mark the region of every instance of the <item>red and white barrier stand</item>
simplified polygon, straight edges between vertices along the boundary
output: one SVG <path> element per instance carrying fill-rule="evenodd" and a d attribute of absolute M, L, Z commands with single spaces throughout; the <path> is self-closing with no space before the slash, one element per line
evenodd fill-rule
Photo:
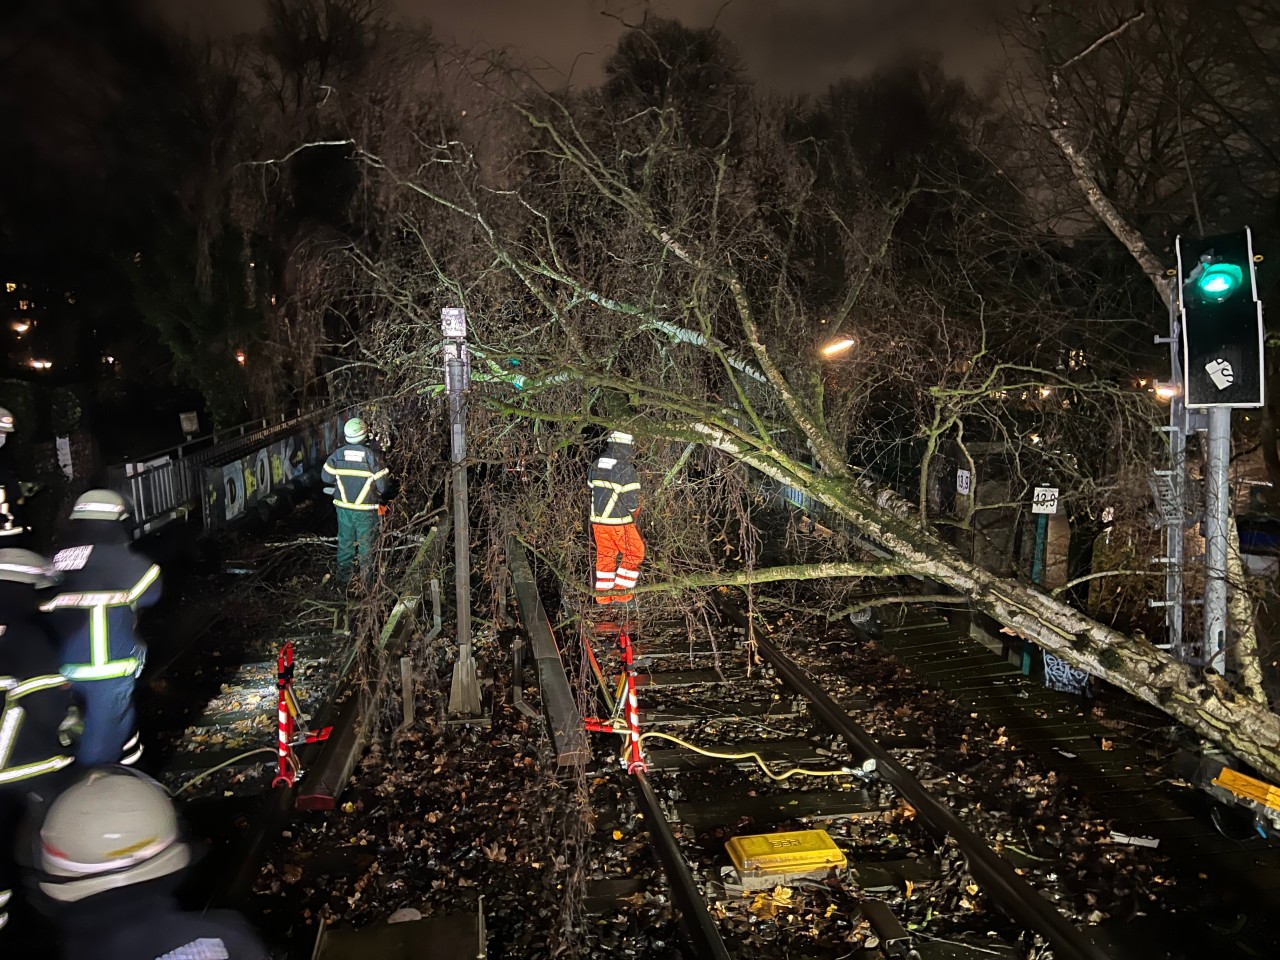
<path fill-rule="evenodd" d="M 278 711 L 277 774 L 272 783 L 273 787 L 281 785 L 292 787 L 301 771 L 293 748 L 302 743 L 313 743 L 328 739 L 333 727 L 325 727 L 318 731 L 311 731 L 307 727 L 293 691 L 294 671 L 294 652 L 291 640 L 286 642 L 278 654 L 277 665 Z M 302 736 L 296 735 L 299 730 Z"/>
<path fill-rule="evenodd" d="M 634 662 L 634 648 L 630 633 L 631 623 L 614 624 L 600 623 L 594 626 L 597 633 L 611 632 L 616 629 L 625 679 L 625 683 L 621 686 L 619 708 L 625 720 L 625 729 L 620 730 L 611 719 L 607 721 L 592 717 L 584 718 L 584 728 L 591 732 L 620 733 L 627 739 L 624 751 L 628 773 L 648 771 L 641 749 L 641 736 Z M 591 642 L 588 636 L 586 642 Z"/>

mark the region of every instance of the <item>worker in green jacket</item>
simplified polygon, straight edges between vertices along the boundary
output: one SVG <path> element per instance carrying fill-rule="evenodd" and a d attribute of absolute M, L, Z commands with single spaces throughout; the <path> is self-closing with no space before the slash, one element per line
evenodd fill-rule
<path fill-rule="evenodd" d="M 350 581 L 355 565 L 360 567 L 362 579 L 367 581 L 371 574 L 373 565 L 372 554 L 376 549 L 384 496 L 387 491 L 389 473 L 376 450 L 365 442 L 368 436 L 366 422 L 357 417 L 348 420 L 344 426 L 345 444 L 331 454 L 322 468 L 322 477 L 331 483 L 338 523 L 337 568 L 338 584 L 345 585 Z"/>

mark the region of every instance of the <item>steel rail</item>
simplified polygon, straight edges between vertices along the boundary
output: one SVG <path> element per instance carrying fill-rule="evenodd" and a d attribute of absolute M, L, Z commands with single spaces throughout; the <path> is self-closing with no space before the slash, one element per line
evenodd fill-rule
<path fill-rule="evenodd" d="M 643 771 L 637 771 L 629 776 L 638 805 L 646 821 L 648 833 L 671 887 L 674 902 L 678 910 L 680 921 L 691 941 L 689 947 L 697 960 L 731 960 L 716 923 L 711 916 L 704 898 L 663 813 L 657 797 Z"/>
<path fill-rule="evenodd" d="M 516 539 L 510 538 L 507 545 L 507 564 L 511 573 L 524 631 L 529 638 L 537 664 L 540 697 L 560 769 L 582 768 L 589 761 L 591 750 L 579 711 L 524 548 Z M 690 951 L 697 960 L 731 960 L 720 933 L 667 821 L 657 797 L 642 770 L 628 776 L 652 843 L 668 881 L 681 924 L 690 940 Z"/>
<path fill-rule="evenodd" d="M 965 857 L 975 880 L 982 886 L 992 901 L 1014 920 L 1043 935 L 1053 947 L 1057 956 L 1074 960 L 1109 960 L 1110 955 L 1086 933 L 1072 924 L 966 824 L 947 805 L 932 795 L 912 774 L 889 753 L 798 665 L 765 637 L 752 633 L 757 650 L 771 663 L 783 681 L 808 700 L 818 718 L 843 737 L 855 758 L 875 760 L 877 773 L 914 807 L 920 820 L 934 833 L 951 837 Z M 745 629 L 749 626 L 742 612 L 721 605 L 727 617 Z"/>

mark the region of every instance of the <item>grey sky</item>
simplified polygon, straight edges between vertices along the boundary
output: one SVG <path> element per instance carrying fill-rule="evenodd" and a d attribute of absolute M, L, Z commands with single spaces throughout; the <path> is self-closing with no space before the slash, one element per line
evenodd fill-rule
<path fill-rule="evenodd" d="M 861 72 L 905 49 L 939 50 L 948 69 L 980 82 L 1002 57 L 992 29 L 995 10 L 1010 0 L 737 0 L 728 4 L 721 0 L 603 0 L 390 0 L 392 15 L 430 22 L 438 38 L 463 45 L 509 48 L 527 60 L 542 60 L 561 73 L 574 69 L 575 81 L 589 83 L 598 80 L 603 63 L 624 26 L 605 12 L 634 23 L 648 11 L 698 28 L 715 22 L 737 46 L 751 74 L 763 84 L 783 92 L 818 92 L 838 77 Z M 262 22 L 261 0 L 150 0 L 171 24 L 189 33 L 223 35 L 253 29 Z"/>

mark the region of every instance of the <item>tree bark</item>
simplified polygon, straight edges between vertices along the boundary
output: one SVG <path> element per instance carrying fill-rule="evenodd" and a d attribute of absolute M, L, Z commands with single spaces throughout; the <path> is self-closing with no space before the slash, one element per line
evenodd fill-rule
<path fill-rule="evenodd" d="M 715 427 L 703 426 L 700 430 L 707 442 L 779 481 L 801 489 L 857 527 L 863 535 L 884 547 L 910 572 L 930 577 L 967 597 L 979 609 L 1020 632 L 1046 650 L 1158 708 L 1205 737 L 1219 743 L 1269 777 L 1280 781 L 1280 718 L 1261 703 L 1238 695 L 1219 675 L 1203 676 L 1146 641 L 1127 637 L 1091 619 L 1075 609 L 1027 585 L 992 574 L 969 561 L 931 532 L 913 523 L 914 505 L 890 490 L 866 480 L 804 475 L 780 466 L 764 451 L 747 449 Z"/>

